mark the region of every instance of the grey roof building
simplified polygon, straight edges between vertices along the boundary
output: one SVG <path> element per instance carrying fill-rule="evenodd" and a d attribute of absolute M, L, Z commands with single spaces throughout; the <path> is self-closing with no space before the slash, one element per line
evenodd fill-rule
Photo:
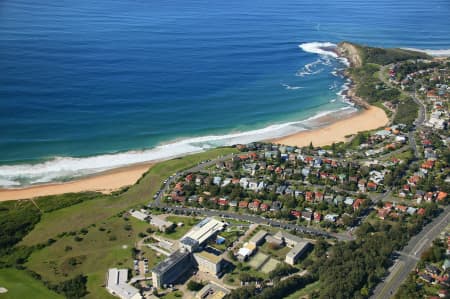
<path fill-rule="evenodd" d="M 172 284 L 175 282 L 183 275 L 189 270 L 193 268 L 192 258 L 189 252 L 184 250 L 178 250 L 171 255 L 163 261 L 159 263 L 156 267 L 152 269 L 152 274 L 153 286 L 159 288 L 164 287 L 162 286 Z"/>

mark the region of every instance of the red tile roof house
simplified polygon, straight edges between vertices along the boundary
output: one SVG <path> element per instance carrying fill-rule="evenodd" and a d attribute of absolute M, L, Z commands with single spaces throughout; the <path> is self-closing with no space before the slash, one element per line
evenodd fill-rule
<path fill-rule="evenodd" d="M 191 173 L 192 174 L 188 174 L 185 179 L 187 183 L 190 183 L 193 179 L 193 174 Z"/>
<path fill-rule="evenodd" d="M 420 177 L 416 175 L 413 176 L 407 179 L 407 183 L 411 186 L 415 186 L 419 183 L 420 179 Z"/>
<path fill-rule="evenodd" d="M 324 193 L 320 192 L 321 191 L 316 191 L 315 194 L 315 199 L 319 201 L 323 201 L 324 197 Z"/>
<path fill-rule="evenodd" d="M 182 191 L 183 189 L 183 183 L 179 182 L 180 183 L 177 183 L 174 189 L 178 191 Z"/>
<path fill-rule="evenodd" d="M 368 182 L 367 185 L 367 189 L 370 191 L 376 191 L 377 187 L 377 184 L 373 182 Z"/>
<path fill-rule="evenodd" d="M 261 203 L 260 201 L 255 199 L 253 202 L 249 203 L 248 208 L 253 211 L 258 211 L 259 208 Z"/>
<path fill-rule="evenodd" d="M 264 203 L 263 202 L 260 206 L 261 211 L 268 211 L 270 207 L 269 206 L 268 204 Z"/>
<path fill-rule="evenodd" d="M 255 152 L 252 152 L 247 155 L 253 160 L 256 160 L 258 156 Z"/>
<path fill-rule="evenodd" d="M 247 208 L 248 206 L 248 202 L 246 201 L 240 201 L 239 204 L 239 208 Z"/>
<path fill-rule="evenodd" d="M 320 172 L 320 178 L 323 179 L 327 179 L 329 175 L 328 173 L 324 172 Z"/>
<path fill-rule="evenodd" d="M 391 211 L 389 210 L 391 209 L 379 209 L 378 212 L 378 217 L 383 220 L 388 216 Z"/>
<path fill-rule="evenodd" d="M 448 194 L 446 192 L 440 191 L 439 192 L 437 196 L 437 200 L 440 201 L 442 201 L 446 199 Z"/>
<path fill-rule="evenodd" d="M 249 155 L 245 154 L 241 155 L 240 155 L 237 157 L 241 160 L 245 160 L 249 159 Z"/>
<path fill-rule="evenodd" d="M 395 208 L 397 211 L 400 211 L 404 213 L 407 211 L 408 207 L 406 206 L 400 205 L 396 205 Z"/>
<path fill-rule="evenodd" d="M 389 202 L 385 202 L 383 209 L 391 210 L 393 208 L 393 204 Z"/>
<path fill-rule="evenodd" d="M 358 210 L 363 202 L 364 200 L 360 198 L 359 198 L 355 200 L 353 204 L 353 208 L 354 210 Z"/>
<path fill-rule="evenodd" d="M 427 160 L 426 162 L 422 163 L 421 168 L 424 169 L 432 169 L 434 165 L 434 161 L 432 160 Z"/>
<path fill-rule="evenodd" d="M 320 213 L 316 212 L 314 212 L 314 221 L 316 222 L 320 222 L 322 219 L 322 215 Z"/>
<path fill-rule="evenodd" d="M 221 198 L 218 200 L 218 205 L 223 206 L 227 206 L 228 204 L 228 200 Z"/>
<path fill-rule="evenodd" d="M 311 202 L 314 200 L 314 193 L 310 191 L 307 191 L 305 194 L 305 200 Z"/>
<path fill-rule="evenodd" d="M 300 218 L 301 216 L 301 212 L 299 212 L 301 211 L 291 210 L 290 214 L 296 217 L 296 218 Z"/>
<path fill-rule="evenodd" d="M 314 160 L 314 158 L 310 156 L 306 156 L 308 157 L 305 157 L 304 162 L 309 164 L 312 165 Z"/>

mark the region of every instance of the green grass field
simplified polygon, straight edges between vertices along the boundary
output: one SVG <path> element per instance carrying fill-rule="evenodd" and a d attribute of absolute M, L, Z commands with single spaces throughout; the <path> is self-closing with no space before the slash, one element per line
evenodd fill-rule
<path fill-rule="evenodd" d="M 260 267 L 260 269 L 262 272 L 267 274 L 276 268 L 277 266 L 280 262 L 273 258 L 271 258 Z"/>
<path fill-rule="evenodd" d="M 258 252 L 252 257 L 248 263 L 250 266 L 256 270 L 259 270 L 262 265 L 269 259 L 269 256 L 260 252 Z"/>
<path fill-rule="evenodd" d="M 0 299 L 15 299 L 22 298 L 45 299 L 60 299 L 64 298 L 64 297 L 54 292 L 49 290 L 43 283 L 35 279 L 29 275 L 24 271 L 17 270 L 12 268 L 8 268 L 6 269 L 0 269 L 0 287 L 6 288 L 9 292 L 0 295 Z"/>
<path fill-rule="evenodd" d="M 220 155 L 224 155 L 237 151 L 232 148 L 221 148 L 202 153 L 175 159 L 159 163 L 152 167 L 140 181 L 123 194 L 116 196 L 102 197 L 98 199 L 88 201 L 49 213 L 44 213 L 41 220 L 35 227 L 22 241 L 20 245 L 34 245 L 45 241 L 63 232 L 76 231 L 95 223 L 98 223 L 122 211 L 150 202 L 154 194 L 160 187 L 164 179 L 176 172 L 193 166 L 202 160 L 215 158 Z"/>
<path fill-rule="evenodd" d="M 265 242 L 260 248 L 261 251 L 274 257 L 279 260 L 284 260 L 287 254 L 291 249 L 290 247 L 284 246 L 280 248 L 276 249 L 272 249 L 269 243 Z"/>
<path fill-rule="evenodd" d="M 83 274 L 89 276 L 87 286 L 89 294 L 86 298 L 114 298 L 105 291 L 104 282 L 107 269 L 111 267 L 121 267 L 132 268 L 132 248 L 139 239 L 138 234 L 148 229 L 148 224 L 131 218 L 127 221 L 122 217 L 118 217 L 120 213 L 151 201 L 153 195 L 159 188 L 163 180 L 175 172 L 194 166 L 200 161 L 237 151 L 230 148 L 223 148 L 159 163 L 152 167 L 140 181 L 131 187 L 124 193 L 117 196 L 104 196 L 43 214 L 40 221 L 28 235 L 19 244 L 29 246 L 45 242 L 50 238 L 58 240 L 53 244 L 33 253 L 27 262 L 26 266 L 41 275 L 44 279 L 54 283 L 72 278 L 78 274 Z M 189 218 L 183 217 L 184 227 L 177 229 L 173 236 L 175 239 L 184 234 L 194 224 Z M 155 257 L 150 263 L 156 264 L 160 259 L 156 254 L 151 254 L 150 249 L 145 249 L 148 258 Z M 56 236 L 69 232 L 77 233 L 75 234 L 83 239 L 77 242 L 74 235 Z M 177 222 L 181 219 L 168 217 L 170 221 Z M 81 234 L 80 229 L 87 229 L 87 233 Z"/>
<path fill-rule="evenodd" d="M 66 236 L 60 239 L 52 245 L 45 248 L 32 254 L 26 266 L 30 269 L 42 275 L 43 279 L 53 282 L 59 282 L 70 278 L 78 274 L 84 274 L 88 276 L 88 288 L 89 294 L 86 298 L 113 298 L 105 290 L 103 286 L 107 269 L 113 267 L 119 267 L 132 268 L 132 248 L 138 239 L 139 232 L 144 232 L 147 225 L 143 222 L 133 219 L 126 220 L 122 217 L 113 217 L 105 221 L 94 227 L 90 227 L 87 234 L 77 234 L 84 240 L 80 241 L 76 241 L 74 236 Z M 132 230 L 124 229 L 129 223 Z M 76 260 L 76 265 L 70 262 Z"/>
<path fill-rule="evenodd" d="M 165 220 L 172 222 L 177 225 L 180 222 L 184 224 L 183 226 L 179 227 L 177 226 L 173 232 L 169 233 L 162 233 L 158 232 L 157 234 L 170 239 L 175 240 L 179 239 L 180 238 L 185 234 L 196 224 L 201 220 L 198 218 L 194 218 L 187 216 L 168 216 Z"/>

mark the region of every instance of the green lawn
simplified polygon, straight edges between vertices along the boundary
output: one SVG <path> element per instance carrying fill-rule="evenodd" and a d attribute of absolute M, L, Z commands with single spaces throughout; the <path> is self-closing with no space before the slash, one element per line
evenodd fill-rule
<path fill-rule="evenodd" d="M 87 234 L 77 234 L 84 240 L 77 242 L 73 236 L 66 236 L 60 239 L 52 245 L 45 248 L 32 254 L 26 266 L 32 270 L 42 275 L 43 279 L 53 282 L 59 282 L 70 278 L 78 274 L 83 274 L 88 276 L 88 288 L 89 294 L 86 298 L 113 298 L 105 290 L 103 286 L 107 269 L 113 267 L 119 267 L 132 268 L 132 248 L 138 239 L 139 232 L 143 232 L 148 225 L 137 220 L 131 219 L 127 221 L 122 217 L 114 217 L 103 222 L 95 227 L 90 227 Z M 131 230 L 125 230 L 125 226 L 131 223 Z M 76 266 L 70 263 L 74 258 L 77 262 Z"/>
<path fill-rule="evenodd" d="M 23 245 L 32 245 L 44 242 L 50 238 L 53 238 L 60 233 L 71 231 L 77 231 L 94 223 L 98 223 L 122 211 L 150 202 L 155 192 L 160 188 L 162 181 L 175 172 L 194 166 L 200 161 L 207 159 L 213 159 L 220 155 L 225 155 L 236 151 L 236 149 L 230 148 L 219 148 L 206 152 L 162 162 L 153 166 L 139 182 L 131 187 L 128 191 L 118 196 L 110 196 L 88 201 L 49 213 L 44 213 L 41 220 L 29 234 L 25 237 L 21 243 Z"/>
<path fill-rule="evenodd" d="M 0 269 L 0 287 L 8 288 L 8 292 L 0 295 L 0 299 L 34 298 L 32 299 L 61 299 L 65 297 L 56 293 L 50 290 L 41 282 L 35 279 L 29 275 L 24 271 L 17 270 L 12 268 L 6 269 Z"/>
<path fill-rule="evenodd" d="M 173 232 L 169 233 L 164 233 L 158 232 L 157 234 L 162 236 L 173 240 L 177 240 L 179 239 L 184 235 L 196 224 L 200 221 L 198 218 L 194 218 L 187 216 L 168 216 L 165 220 L 172 222 L 177 225 L 177 224 L 181 222 L 185 225 L 179 227 L 177 226 Z"/>
<path fill-rule="evenodd" d="M 284 260 L 287 254 L 291 249 L 290 247 L 284 246 L 278 249 L 273 249 L 271 248 L 269 243 L 265 242 L 260 248 L 261 251 L 270 255 L 280 260 Z"/>
<path fill-rule="evenodd" d="M 280 262 L 277 260 L 273 258 L 270 258 L 261 268 L 260 266 L 260 270 L 264 273 L 268 274 L 270 272 L 275 269 Z"/>
<path fill-rule="evenodd" d="M 223 148 L 159 163 L 152 167 L 140 181 L 131 187 L 124 193 L 117 196 L 107 196 L 94 199 L 43 214 L 41 220 L 34 228 L 22 241 L 20 245 L 32 245 L 45 242 L 50 238 L 57 239 L 55 243 L 41 250 L 34 252 L 29 259 L 26 266 L 41 275 L 44 279 L 54 283 L 71 278 L 81 273 L 88 276 L 87 286 L 89 294 L 86 298 L 114 298 L 105 291 L 104 282 L 107 269 L 111 267 L 132 267 L 132 248 L 139 239 L 138 234 L 145 231 L 149 224 L 131 218 L 127 221 L 117 215 L 139 205 L 148 203 L 161 185 L 162 181 L 175 172 L 194 166 L 201 160 L 210 159 L 236 151 L 230 148 Z M 191 218 L 175 216 L 167 219 L 174 222 L 184 222 L 185 226 L 177 229 L 171 238 L 179 238 L 195 224 Z M 145 254 L 149 259 L 149 263 L 155 264 L 162 258 L 152 253 L 150 249 L 146 249 Z M 79 242 L 75 241 L 75 236 L 68 235 L 58 238 L 58 234 L 72 232 L 83 239 Z M 86 227 L 88 231 L 85 235 L 79 231 Z M 127 224 L 131 225 L 131 229 L 126 229 Z"/>

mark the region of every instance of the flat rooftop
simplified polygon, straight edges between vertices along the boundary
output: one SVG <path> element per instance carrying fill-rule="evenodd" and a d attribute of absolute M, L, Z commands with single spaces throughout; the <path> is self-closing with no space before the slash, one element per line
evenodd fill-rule
<path fill-rule="evenodd" d="M 201 257 L 215 264 L 219 263 L 222 259 L 222 257 L 205 251 L 201 251 L 203 252 L 196 253 L 194 254 Z"/>
<path fill-rule="evenodd" d="M 160 274 L 167 272 L 169 269 L 173 267 L 189 255 L 189 252 L 182 251 L 178 250 L 179 251 L 176 251 L 152 269 L 152 273 L 153 272 Z"/>
<path fill-rule="evenodd" d="M 192 228 L 183 238 L 187 238 L 187 237 L 197 241 L 200 244 L 204 243 L 207 240 L 212 236 L 218 232 L 223 230 L 225 226 L 225 223 L 217 220 L 213 218 L 206 218 Z"/>
<path fill-rule="evenodd" d="M 296 257 L 310 245 L 311 244 L 307 241 L 303 240 L 299 242 L 287 253 L 287 257 L 292 257 L 292 258 Z"/>

